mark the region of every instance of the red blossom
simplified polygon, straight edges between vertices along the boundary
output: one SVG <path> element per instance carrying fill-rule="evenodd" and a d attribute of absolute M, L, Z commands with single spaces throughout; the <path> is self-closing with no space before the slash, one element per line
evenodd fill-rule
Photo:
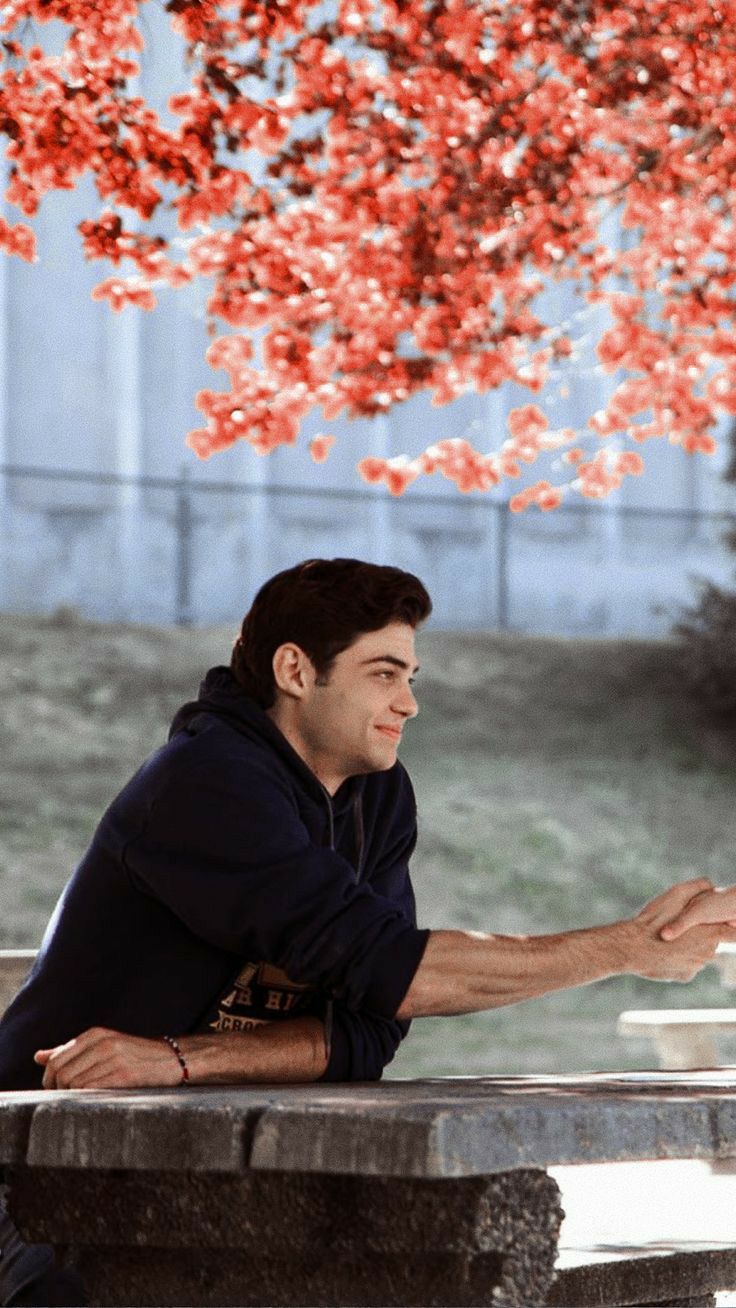
<path fill-rule="evenodd" d="M 311 458 L 316 463 L 321 463 L 326 461 L 329 455 L 332 446 L 335 442 L 336 437 L 326 434 L 319 434 L 310 441 L 309 448 Z"/>
<path fill-rule="evenodd" d="M 687 433 L 682 436 L 679 442 L 684 450 L 688 453 L 700 453 L 711 454 L 715 452 L 716 446 L 716 441 L 711 435 L 707 434 Z"/>
<path fill-rule="evenodd" d="M 521 512 L 532 504 L 536 504 L 542 511 L 549 511 L 558 507 L 562 500 L 564 489 L 552 487 L 548 481 L 541 480 L 517 495 L 513 496 L 509 502 L 509 506 L 512 512 Z"/>
<path fill-rule="evenodd" d="M 127 305 L 132 305 L 148 310 L 155 308 L 156 300 L 151 290 L 147 287 L 131 279 L 125 280 L 113 277 L 105 280 L 92 290 L 92 299 L 99 301 L 107 299 L 113 311 L 119 312 Z"/>
<path fill-rule="evenodd" d="M 484 455 L 473 448 L 466 440 L 459 438 L 453 438 L 440 441 L 426 450 L 415 462 L 417 472 L 432 473 L 439 471 L 444 477 L 457 485 L 458 489 L 464 492 L 488 490 L 500 481 L 499 462 L 494 455 Z"/>
<path fill-rule="evenodd" d="M 400 458 L 390 459 L 384 459 L 370 456 L 361 460 L 358 465 L 358 469 L 362 477 L 369 483 L 377 483 L 384 482 L 392 496 L 400 496 L 419 474 L 419 468 L 412 466 Z"/>
<path fill-rule="evenodd" d="M 551 454 L 572 478 L 562 488 L 598 499 L 643 467 L 640 455 L 612 444 L 662 438 L 690 452 L 709 453 L 718 417 L 736 414 L 736 371 L 733 360 L 736 271 L 736 45 L 723 37 L 736 26 L 736 0 L 629 0 L 628 5 L 541 0 L 441 0 L 428 11 L 422 0 L 336 0 L 329 13 L 318 0 L 167 1 L 173 34 L 168 126 L 136 88 L 146 26 L 142 0 L 7 0 L 0 21 L 0 131 L 8 138 L 8 202 L 30 219 L 48 194 L 93 178 L 101 207 L 78 225 L 86 258 L 106 260 L 115 272 L 96 287 L 93 298 L 151 309 L 158 291 L 208 278 L 210 332 L 231 328 L 211 344 L 206 357 L 228 375 L 229 390 L 200 392 L 197 401 L 207 423 L 188 442 L 202 458 L 243 438 L 260 454 L 297 440 L 303 419 L 317 406 L 326 419 L 380 415 L 424 390 L 438 404 L 514 382 L 540 401 L 516 407 L 487 450 L 458 439 L 359 464 L 361 475 L 399 494 L 420 475 L 439 473 L 465 492 L 485 491 Z M 574 283 L 595 319 L 599 364 L 616 379 L 604 408 L 589 416 L 587 434 L 549 428 L 545 386 L 579 367 L 580 343 L 575 332 L 551 319 L 540 292 L 556 281 Z M 33 260 L 32 228 L 1 221 L 0 249 Z M 562 489 L 544 480 L 512 497 L 512 507 L 554 508 Z M 606 245 L 604 219 L 618 211 L 628 239 Z M 176 240 L 159 235 L 166 209 L 179 220 Z M 263 330 L 262 366 L 253 367 L 250 334 Z M 44 50 L 44 25 L 54 23 L 54 54 Z M 578 335 L 592 332 L 583 312 Z"/>
<path fill-rule="evenodd" d="M 249 365 L 253 356 L 253 348 L 250 338 L 240 335 L 229 335 L 215 339 L 208 348 L 206 356 L 207 362 L 214 368 L 221 368 L 227 371 L 234 388 L 242 381 L 244 370 L 249 372 Z"/>
<path fill-rule="evenodd" d="M 508 418 L 508 428 L 512 438 L 521 440 L 536 441 L 549 426 L 548 419 L 536 405 L 528 405 L 510 410 Z"/>
<path fill-rule="evenodd" d="M 627 475 L 641 475 L 644 471 L 644 462 L 640 455 L 633 451 L 624 451 L 618 455 L 614 462 L 615 471 Z"/>
<path fill-rule="evenodd" d="M 35 232 L 24 223 L 18 223 L 11 226 L 0 215 L 0 248 L 10 255 L 16 255 L 28 262 L 33 262 L 37 260 Z"/>

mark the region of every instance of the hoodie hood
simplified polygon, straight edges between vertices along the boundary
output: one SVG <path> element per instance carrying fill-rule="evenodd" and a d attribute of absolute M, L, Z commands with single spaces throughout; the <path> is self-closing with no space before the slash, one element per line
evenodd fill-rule
<path fill-rule="evenodd" d="M 182 731 L 189 730 L 197 718 L 204 714 L 213 715 L 244 735 L 267 743 L 299 778 L 306 790 L 322 803 L 327 799 L 333 817 L 337 818 L 360 801 L 366 780 L 364 776 L 356 776 L 346 779 L 334 796 L 330 795 L 315 774 L 292 746 L 263 708 L 245 694 L 228 666 L 220 665 L 210 669 L 201 683 L 197 700 L 186 702 L 175 714 L 169 732 L 169 740 Z"/>

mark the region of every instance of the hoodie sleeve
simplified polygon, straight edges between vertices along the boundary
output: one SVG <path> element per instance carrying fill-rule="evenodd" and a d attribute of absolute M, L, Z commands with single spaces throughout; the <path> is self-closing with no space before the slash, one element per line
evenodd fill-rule
<path fill-rule="evenodd" d="M 389 1020 L 367 1011 L 353 1012 L 336 999 L 332 1005 L 328 1065 L 320 1080 L 328 1082 L 379 1080 L 386 1065 L 391 1062 L 410 1028 L 409 1021 Z M 409 873 L 409 860 L 417 839 L 416 810 L 412 788 L 407 775 L 403 772 L 401 779 L 398 812 L 393 823 L 387 825 L 389 839 L 377 866 L 370 874 L 370 883 L 375 891 L 384 894 L 399 906 L 406 919 L 416 926 L 415 901 Z"/>
<path fill-rule="evenodd" d="M 408 1032 L 410 1025 L 409 1021 L 389 1020 L 367 1012 L 357 1013 L 347 1008 L 339 1001 L 333 1001 L 331 1016 L 330 1053 L 327 1069 L 319 1079 L 324 1082 L 367 1081 L 379 1081 L 386 1065 L 391 1062 L 402 1040 Z"/>
<path fill-rule="evenodd" d="M 335 851 L 312 844 L 289 788 L 267 763 L 212 755 L 194 761 L 182 759 L 167 768 L 135 837 L 125 844 L 122 857 L 134 887 L 166 905 L 196 936 L 236 956 L 268 959 L 295 980 L 321 988 L 351 1011 L 364 1010 L 384 1019 L 392 1019 L 406 992 L 422 956 L 430 932 L 419 930 L 403 904 L 366 881 L 358 883 L 352 865 Z"/>

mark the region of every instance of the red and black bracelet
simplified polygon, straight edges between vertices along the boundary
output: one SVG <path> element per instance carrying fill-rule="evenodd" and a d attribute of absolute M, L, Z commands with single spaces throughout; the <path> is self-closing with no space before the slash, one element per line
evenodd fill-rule
<path fill-rule="evenodd" d="M 182 1080 L 184 1083 L 189 1082 L 189 1070 L 179 1044 L 176 1039 L 165 1034 L 162 1038 L 171 1048 L 174 1052 L 178 1060 L 182 1070 Z"/>

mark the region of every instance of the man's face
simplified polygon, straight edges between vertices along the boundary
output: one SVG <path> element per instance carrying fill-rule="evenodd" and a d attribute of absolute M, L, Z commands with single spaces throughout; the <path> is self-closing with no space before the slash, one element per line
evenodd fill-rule
<path fill-rule="evenodd" d="M 411 687 L 417 669 L 413 627 L 395 621 L 378 631 L 360 635 L 350 647 L 337 656 L 324 682 L 312 676 L 305 694 L 298 703 L 295 724 L 300 741 L 291 740 L 331 794 L 349 776 L 389 769 L 394 765 L 403 728 L 407 719 L 417 714 L 417 704 Z"/>

